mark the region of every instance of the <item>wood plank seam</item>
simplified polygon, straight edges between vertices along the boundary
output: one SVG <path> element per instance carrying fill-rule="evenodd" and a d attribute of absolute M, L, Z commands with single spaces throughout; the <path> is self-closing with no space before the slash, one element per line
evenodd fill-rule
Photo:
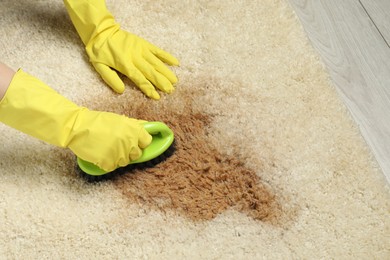
<path fill-rule="evenodd" d="M 358 0 L 360 4 L 366 13 L 367 15 L 374 25 L 376 29 L 380 35 L 383 39 L 387 46 L 390 48 L 390 43 L 388 42 L 383 34 L 372 17 L 364 5 L 361 0 Z"/>

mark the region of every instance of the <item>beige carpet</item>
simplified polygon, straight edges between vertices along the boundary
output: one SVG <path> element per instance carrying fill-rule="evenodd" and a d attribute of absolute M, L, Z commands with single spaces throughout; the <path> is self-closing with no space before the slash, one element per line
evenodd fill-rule
<path fill-rule="evenodd" d="M 250 1 L 108 0 L 108 6 L 122 26 L 177 56 L 182 65 L 175 69 L 180 81 L 173 95 L 166 95 L 158 102 L 146 99 L 128 80 L 125 95 L 115 95 L 102 81 L 87 60 L 82 44 L 73 28 L 61 1 L 48 0 L 26 1 L 2 0 L 0 4 L 0 60 L 15 68 L 19 67 L 36 76 L 73 101 L 91 108 L 115 112 L 150 120 L 161 120 L 170 125 L 177 135 L 176 153 L 155 168 L 126 172 L 112 180 L 98 183 L 88 183 L 79 175 L 73 153 L 48 145 L 0 124 L 0 150 L 0 258 L 11 259 L 145 259 L 390 259 L 390 193 L 384 177 L 332 85 L 317 54 L 313 50 L 287 1 L 276 0 Z"/>

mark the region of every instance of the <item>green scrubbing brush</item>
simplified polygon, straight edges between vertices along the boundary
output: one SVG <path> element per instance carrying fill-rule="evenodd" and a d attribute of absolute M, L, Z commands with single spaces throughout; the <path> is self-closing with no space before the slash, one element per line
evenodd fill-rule
<path fill-rule="evenodd" d="M 152 135 L 152 141 L 150 145 L 143 150 L 142 156 L 138 159 L 129 163 L 131 164 L 138 164 L 150 161 L 163 154 L 172 144 L 174 140 L 174 135 L 172 131 L 168 126 L 161 122 L 148 122 L 143 125 L 148 132 L 148 133 Z M 92 163 L 85 161 L 80 158 L 77 158 L 78 165 L 82 171 L 89 175 L 94 176 L 101 176 L 109 173 L 100 168 Z"/>

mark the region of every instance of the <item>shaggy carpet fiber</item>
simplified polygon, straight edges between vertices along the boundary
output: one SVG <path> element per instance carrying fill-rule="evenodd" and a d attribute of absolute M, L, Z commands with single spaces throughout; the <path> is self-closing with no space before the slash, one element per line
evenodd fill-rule
<path fill-rule="evenodd" d="M 0 60 L 16 69 L 21 67 L 76 103 L 92 109 L 108 111 L 142 119 L 164 121 L 174 130 L 176 138 L 175 153 L 153 168 L 124 168 L 111 179 L 97 182 L 88 182 L 77 167 L 74 156 L 70 151 L 51 146 L 8 127 L 0 124 L 0 237 L 0 258 L 11 259 L 260 259 L 390 259 L 390 192 L 384 177 L 355 124 L 337 94 L 318 56 L 309 43 L 295 15 L 286 0 L 254 0 L 250 1 L 108 0 L 107 5 L 123 28 L 144 38 L 177 56 L 181 62 L 181 66 L 173 69 L 180 79 L 175 92 L 157 101 L 149 100 L 126 78 L 126 93 L 117 95 L 106 86 L 89 62 L 82 44 L 60 0 L 1 0 L 0 5 Z"/>

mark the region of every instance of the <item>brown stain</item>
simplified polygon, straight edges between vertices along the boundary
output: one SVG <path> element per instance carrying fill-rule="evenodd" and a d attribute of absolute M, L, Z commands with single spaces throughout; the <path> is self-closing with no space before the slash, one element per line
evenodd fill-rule
<path fill-rule="evenodd" d="M 282 214 L 282 208 L 277 198 L 270 188 L 264 184 L 254 170 L 246 167 L 244 163 L 235 157 L 225 155 L 212 141 L 209 132 L 213 117 L 203 112 L 196 110 L 193 105 L 194 97 L 199 96 L 195 91 L 182 91 L 180 95 L 180 105 L 170 101 L 152 101 L 144 99 L 136 103 L 128 102 L 126 96 L 114 100 L 104 100 L 104 107 L 99 106 L 103 100 L 96 101 L 96 108 L 150 121 L 163 121 L 174 131 L 176 149 L 173 155 L 152 168 L 134 169 L 113 179 L 113 183 L 131 203 L 135 202 L 162 211 L 173 211 L 180 215 L 195 221 L 201 221 L 210 220 L 229 209 L 233 209 L 243 213 L 254 219 L 275 224 Z"/>

